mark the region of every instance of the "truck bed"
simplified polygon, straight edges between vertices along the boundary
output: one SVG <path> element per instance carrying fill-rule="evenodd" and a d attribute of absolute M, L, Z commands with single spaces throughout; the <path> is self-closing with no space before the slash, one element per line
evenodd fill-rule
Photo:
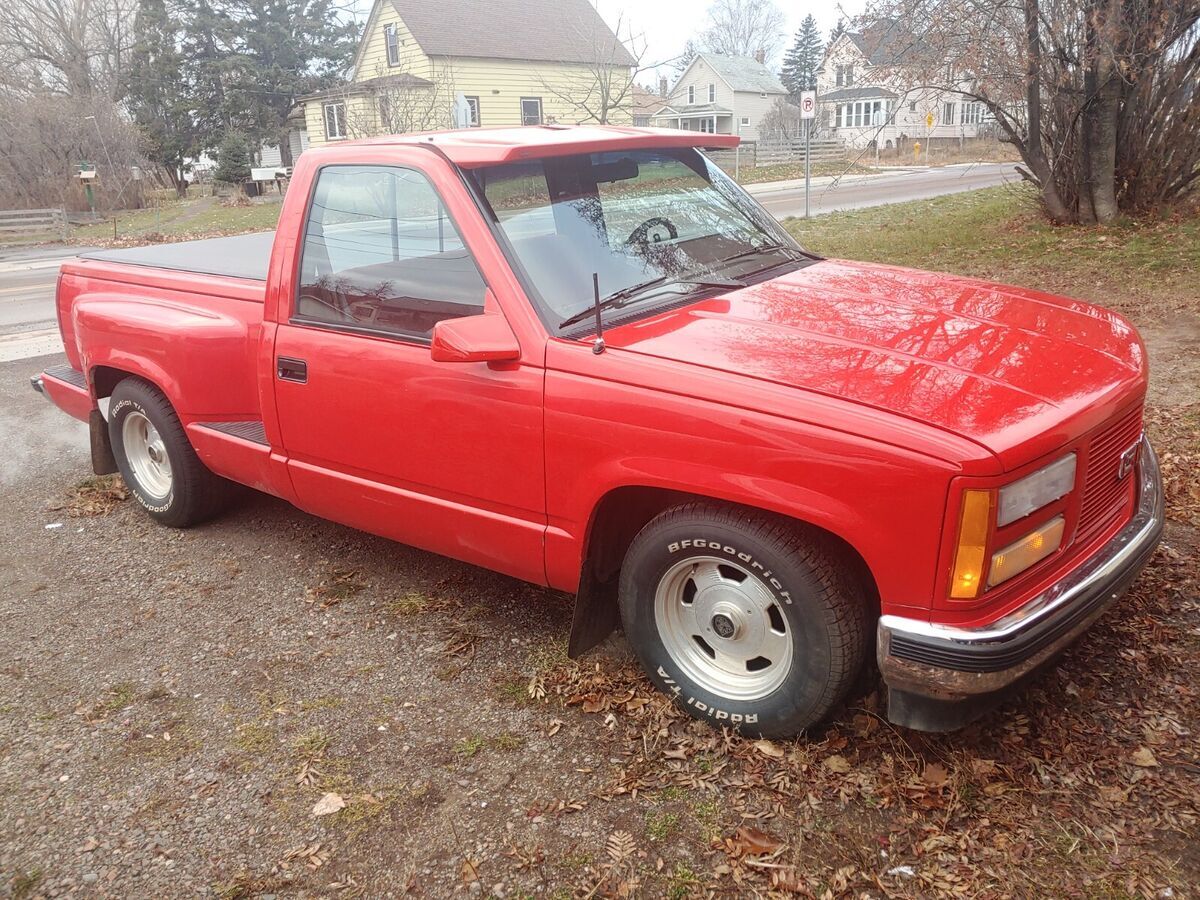
<path fill-rule="evenodd" d="M 207 275 L 224 276 L 265 282 L 275 233 L 270 231 L 219 238 L 195 240 L 81 254 L 82 258 L 87 259 Z"/>

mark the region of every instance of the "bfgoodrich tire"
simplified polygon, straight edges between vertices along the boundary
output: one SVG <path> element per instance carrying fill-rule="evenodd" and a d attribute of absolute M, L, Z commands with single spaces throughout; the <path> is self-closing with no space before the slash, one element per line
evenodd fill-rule
<path fill-rule="evenodd" d="M 224 507 L 230 494 L 230 483 L 213 474 L 198 458 L 171 404 L 158 388 L 141 379 L 132 377 L 119 382 L 111 395 L 108 421 L 109 435 L 118 469 L 134 497 L 154 519 L 169 526 L 185 528 L 206 520 Z"/>
<path fill-rule="evenodd" d="M 767 737 L 791 737 L 824 718 L 845 695 L 859 674 L 868 648 L 868 617 L 865 599 L 855 592 L 856 579 L 823 538 L 776 518 L 717 504 L 691 503 L 663 512 L 644 527 L 629 547 L 621 572 L 619 602 L 625 633 L 650 679 L 688 714 L 720 726 L 731 726 L 746 734 Z"/>

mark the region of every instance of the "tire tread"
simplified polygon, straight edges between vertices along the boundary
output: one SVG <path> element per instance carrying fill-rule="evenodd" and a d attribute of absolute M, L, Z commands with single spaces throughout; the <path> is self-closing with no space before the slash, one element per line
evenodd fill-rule
<path fill-rule="evenodd" d="M 863 669 L 868 648 L 869 613 L 864 598 L 855 595 L 855 579 L 838 548 L 819 530 L 780 516 L 712 501 L 696 500 L 673 507 L 661 513 L 644 526 L 631 544 L 631 549 L 649 532 L 699 521 L 732 529 L 756 539 L 809 570 L 821 587 L 819 601 L 825 612 L 827 631 L 835 639 L 830 648 L 830 675 L 817 706 L 816 720 L 823 718 L 847 695 Z M 623 604 L 636 595 L 631 581 L 635 576 L 630 566 L 622 566 L 620 595 Z"/>

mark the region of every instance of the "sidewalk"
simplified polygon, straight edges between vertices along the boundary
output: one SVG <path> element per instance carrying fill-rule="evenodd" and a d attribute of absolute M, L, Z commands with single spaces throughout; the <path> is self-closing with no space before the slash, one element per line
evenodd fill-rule
<path fill-rule="evenodd" d="M 888 170 L 864 174 L 857 173 L 834 176 L 826 176 L 812 177 L 810 183 L 812 188 L 827 186 L 837 181 L 844 183 L 849 182 L 857 183 L 888 176 L 893 176 L 910 172 L 911 168 L 902 168 L 896 167 Z M 806 181 L 802 178 L 771 182 L 764 182 L 740 185 L 748 192 L 753 195 L 766 194 L 803 190 Z"/>

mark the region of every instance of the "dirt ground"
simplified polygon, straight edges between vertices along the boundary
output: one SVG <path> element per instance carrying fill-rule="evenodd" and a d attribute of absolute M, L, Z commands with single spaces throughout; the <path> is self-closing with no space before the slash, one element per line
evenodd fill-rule
<path fill-rule="evenodd" d="M 1195 347 L 1163 321 L 1146 330 L 1153 360 L 1181 359 L 1150 417 L 1172 491 L 1167 541 L 1127 599 L 1024 693 L 963 732 L 933 737 L 897 730 L 882 719 L 877 686 L 871 678 L 825 728 L 792 743 L 737 739 L 680 716 L 636 673 L 620 635 L 578 664 L 564 659 L 571 599 L 312 518 L 272 499 L 253 495 L 215 523 L 183 533 L 155 526 L 111 482 L 89 482 L 85 433 L 27 388 L 27 376 L 55 359 L 0 365 L 0 487 L 0 890 L 13 897 L 607 896 L 798 895 L 837 897 L 1188 897 L 1200 880 L 1200 603 L 1198 589 L 1200 422 Z"/>

